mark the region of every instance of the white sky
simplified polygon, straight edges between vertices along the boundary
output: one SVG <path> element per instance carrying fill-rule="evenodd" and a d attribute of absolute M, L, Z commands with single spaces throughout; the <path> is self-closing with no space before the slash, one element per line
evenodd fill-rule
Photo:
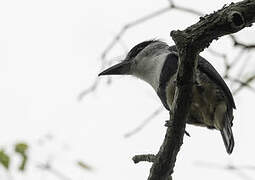
<path fill-rule="evenodd" d="M 108 1 L 50 0 L 40 1 L 32 0 L 16 1 L 12 0 L 6 1 L 1 0 L 0 6 L 0 116 L 2 124 L 0 128 L 0 145 L 10 153 L 12 145 L 17 141 L 24 140 L 31 145 L 29 167 L 25 174 L 18 173 L 15 169 L 18 162 L 18 156 L 13 160 L 11 173 L 7 175 L 4 170 L 0 168 L 0 178 L 7 179 L 10 175 L 16 179 L 58 179 L 51 174 L 34 168 L 37 162 L 44 162 L 50 158 L 54 167 L 61 171 L 69 177 L 76 180 L 85 179 L 93 180 L 106 179 L 119 179 L 123 180 L 138 179 L 145 179 L 148 175 L 151 164 L 145 163 L 134 165 L 131 159 L 133 155 L 147 153 L 157 153 L 165 134 L 164 121 L 168 119 L 168 114 L 165 110 L 138 134 L 128 139 L 122 136 L 137 126 L 152 112 L 161 104 L 151 87 L 141 81 L 130 77 L 114 77 L 114 81 L 111 86 L 106 86 L 104 80 L 96 92 L 84 98 L 81 102 L 77 102 L 77 97 L 82 90 L 91 85 L 99 72 L 99 57 L 104 49 L 123 25 L 167 5 L 167 0 L 153 1 L 140 0 L 122 1 L 112 0 Z M 250 177 L 255 178 L 255 172 L 251 170 L 241 169 L 242 172 L 224 170 L 221 166 L 225 166 L 231 163 L 238 166 L 255 165 L 254 153 L 255 149 L 253 138 L 255 134 L 253 116 L 255 95 L 245 90 L 235 98 L 238 109 L 234 112 L 235 117 L 233 129 L 236 143 L 232 156 L 227 155 L 219 132 L 187 126 L 187 131 L 191 134 L 191 138 L 185 137 L 184 142 L 178 157 L 175 169 L 174 178 L 179 179 L 186 179 L 191 177 L 198 180 L 203 179 L 211 180 L 216 179 L 242 179 L 240 173 L 244 173 Z M 196 16 L 176 11 L 171 11 L 135 27 L 126 32 L 123 39 L 128 49 L 145 39 L 160 38 L 172 43 L 169 34 L 171 30 L 183 29 L 199 20 Z M 177 4 L 196 9 L 205 13 L 209 13 L 220 8 L 225 4 L 231 2 L 224 0 L 206 1 L 196 0 L 190 1 L 178 0 Z M 229 58 L 239 53 L 231 49 L 231 43 L 226 37 L 213 43 L 212 47 L 222 52 L 229 52 Z M 210 60 L 221 73 L 223 61 L 206 52 L 202 54 Z M 75 160 L 83 160 L 96 170 L 90 172 L 83 171 L 75 165 Z M 245 40 L 254 41 L 254 28 L 238 34 Z M 114 58 L 124 53 L 122 46 L 116 46 L 107 57 Z M 50 133 L 54 139 L 41 146 L 37 143 L 43 138 Z M 205 166 L 201 166 L 201 162 L 218 164 L 216 168 Z"/>

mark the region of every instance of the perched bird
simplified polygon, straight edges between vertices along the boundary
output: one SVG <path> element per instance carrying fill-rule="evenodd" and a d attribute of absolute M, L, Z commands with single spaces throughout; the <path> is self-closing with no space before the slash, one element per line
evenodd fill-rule
<path fill-rule="evenodd" d="M 199 55 L 195 82 L 192 89 L 193 97 L 187 122 L 189 124 L 206 127 L 210 129 L 216 129 L 220 131 L 223 139 L 226 150 L 231 155 L 234 145 L 234 139 L 232 131 L 233 111 L 236 107 L 231 92 L 224 81 L 219 74 L 207 60 L 200 56 Z M 132 75 L 145 81 L 151 85 L 158 95 L 165 108 L 170 111 L 173 105 L 173 102 L 176 85 L 176 80 L 178 65 L 178 55 L 176 46 L 168 46 L 166 43 L 159 40 L 149 40 L 138 44 L 131 49 L 127 55 L 124 61 L 109 68 L 99 74 L 99 76 L 104 75 Z"/>

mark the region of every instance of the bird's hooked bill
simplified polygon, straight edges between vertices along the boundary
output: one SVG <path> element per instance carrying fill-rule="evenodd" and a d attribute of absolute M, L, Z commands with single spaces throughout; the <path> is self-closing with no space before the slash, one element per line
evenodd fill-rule
<path fill-rule="evenodd" d="M 107 75 L 118 75 L 129 74 L 130 70 L 130 68 L 131 62 L 129 61 L 122 61 L 122 62 L 111 67 L 105 70 L 98 75 L 98 76 Z"/>

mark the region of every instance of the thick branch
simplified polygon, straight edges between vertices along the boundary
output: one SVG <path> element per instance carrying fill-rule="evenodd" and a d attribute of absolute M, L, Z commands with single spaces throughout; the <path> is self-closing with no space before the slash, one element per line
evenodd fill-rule
<path fill-rule="evenodd" d="M 224 7 L 220 10 L 204 17 L 197 23 L 182 31 L 172 31 L 171 35 L 177 46 L 179 54 L 179 65 L 177 79 L 177 87 L 175 93 L 174 104 L 171 116 L 172 126 L 167 128 L 167 130 L 164 141 L 157 155 L 151 168 L 148 180 L 167 180 L 172 179 L 171 176 L 175 164 L 176 158 L 183 141 L 183 137 L 185 129 L 186 119 L 189 112 L 192 96 L 191 90 L 193 85 L 196 68 L 198 54 L 206 48 L 213 40 L 225 35 L 237 32 L 245 27 L 251 26 L 251 25 L 255 20 L 255 0 L 246 0 L 235 4 L 231 3 L 228 7 Z"/>
<path fill-rule="evenodd" d="M 191 42 L 194 47 L 200 52 L 206 47 L 208 47 L 212 40 L 216 39 L 224 35 L 231 34 L 239 31 L 245 27 L 250 27 L 255 20 L 254 14 L 255 2 L 254 0 L 246 0 L 235 4 L 231 3 L 229 7 L 224 7 L 220 10 L 204 17 L 201 17 L 199 22 L 189 27 L 183 31 L 174 31 L 170 34 L 174 39 L 176 43 L 181 41 L 177 38 L 182 38 L 185 36 L 187 40 Z"/>

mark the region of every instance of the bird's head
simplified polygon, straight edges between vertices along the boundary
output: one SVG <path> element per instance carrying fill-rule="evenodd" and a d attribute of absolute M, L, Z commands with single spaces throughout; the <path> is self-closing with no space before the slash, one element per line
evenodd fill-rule
<path fill-rule="evenodd" d="M 149 40 L 138 44 L 131 49 L 123 61 L 105 70 L 99 74 L 99 76 L 106 75 L 132 75 L 144 80 L 150 84 L 154 87 L 154 81 L 157 81 L 159 74 L 160 76 L 161 69 L 165 59 L 163 56 L 167 56 L 165 55 L 170 52 L 168 51 L 169 46 L 165 43 L 161 41 L 157 40 Z"/>

